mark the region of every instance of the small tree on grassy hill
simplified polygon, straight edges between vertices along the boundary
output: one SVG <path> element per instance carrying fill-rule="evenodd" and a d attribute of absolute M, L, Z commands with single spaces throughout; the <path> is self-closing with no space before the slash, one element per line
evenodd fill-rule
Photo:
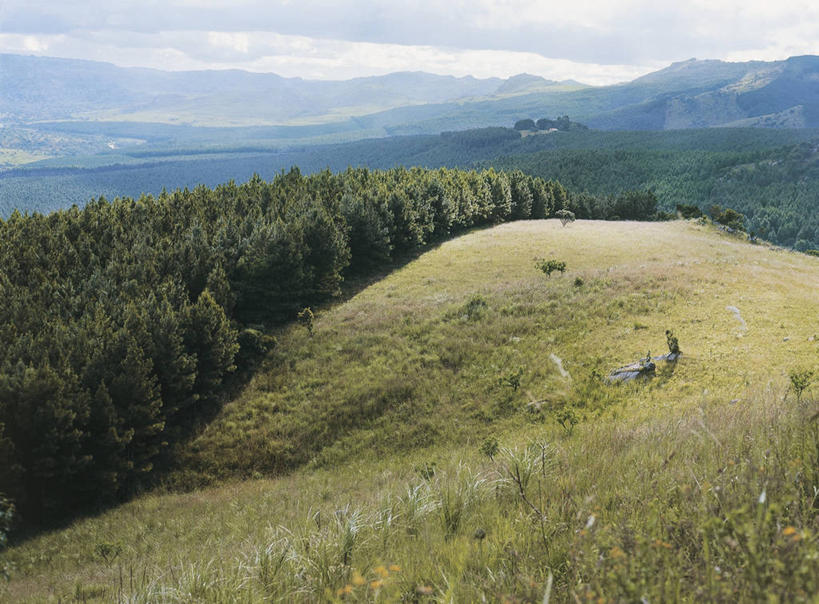
<path fill-rule="evenodd" d="M 313 334 L 314 322 L 314 315 L 310 307 L 306 307 L 301 311 L 297 315 L 300 325 L 301 323 L 307 330 L 309 335 L 312 336 Z"/>
<path fill-rule="evenodd" d="M 797 403 L 800 403 L 804 392 L 811 384 L 813 379 L 814 373 L 812 370 L 803 369 L 801 370 L 791 370 L 789 376 L 791 383 L 791 387 L 794 391 L 797 398 Z"/>
<path fill-rule="evenodd" d="M 561 209 L 556 212 L 555 215 L 560 221 L 564 228 L 567 224 L 575 221 L 575 214 L 571 211 L 567 209 Z"/>
<path fill-rule="evenodd" d="M 563 274 L 566 269 L 566 263 L 563 261 L 559 261 L 555 259 L 544 260 L 543 258 L 536 261 L 536 267 L 549 277 L 550 277 L 553 272 L 558 271 Z"/>
<path fill-rule="evenodd" d="M 667 343 L 669 350 L 670 354 L 680 354 L 680 351 L 678 339 L 671 330 L 666 330 L 665 335 L 666 335 Z"/>

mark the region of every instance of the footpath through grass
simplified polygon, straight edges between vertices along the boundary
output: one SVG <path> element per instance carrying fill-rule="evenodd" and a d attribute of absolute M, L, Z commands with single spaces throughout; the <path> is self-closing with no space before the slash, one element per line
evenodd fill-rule
<path fill-rule="evenodd" d="M 599 600 L 815 600 L 819 591 L 819 431 L 815 385 L 798 403 L 787 382 L 790 369 L 819 367 L 819 259 L 746 244 L 690 223 L 612 223 L 540 221 L 508 224 L 447 242 L 341 305 L 318 314 L 313 335 L 296 325 L 279 336 L 287 358 L 273 352 L 243 393 L 196 439 L 179 452 L 180 466 L 169 482 L 178 485 L 219 484 L 185 494 L 150 494 L 114 510 L 11 548 L 0 561 L 11 568 L 11 582 L 0 585 L 0 599 L 43 601 L 395 601 L 542 601 L 548 590 L 553 601 Z M 677 334 L 684 356 L 676 367 L 661 366 L 651 382 L 610 387 L 600 377 L 616 366 L 665 351 L 665 329 Z M 568 271 L 548 278 L 534 267 L 537 258 L 565 260 Z"/>

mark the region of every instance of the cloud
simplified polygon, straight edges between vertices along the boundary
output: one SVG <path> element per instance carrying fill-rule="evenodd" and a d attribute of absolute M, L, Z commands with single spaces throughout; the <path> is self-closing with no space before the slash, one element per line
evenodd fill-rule
<path fill-rule="evenodd" d="M 3 0 L 0 6 L 0 51 L 46 53 L 173 69 L 234 67 L 258 70 L 275 67 L 289 76 L 302 68 L 304 77 L 341 77 L 379 73 L 386 69 L 445 70 L 459 76 L 467 68 L 475 75 L 502 75 L 523 70 L 558 79 L 565 75 L 600 84 L 634 76 L 656 66 L 691 57 L 742 60 L 751 58 L 770 59 L 819 52 L 819 4 L 802 0 L 775 2 L 756 0 L 692 0 L 688 2 L 653 0 L 573 0 L 569 2 L 517 0 L 414 0 L 410 2 L 311 0 L 150 0 L 114 2 L 95 0 L 73 3 L 51 0 Z"/>

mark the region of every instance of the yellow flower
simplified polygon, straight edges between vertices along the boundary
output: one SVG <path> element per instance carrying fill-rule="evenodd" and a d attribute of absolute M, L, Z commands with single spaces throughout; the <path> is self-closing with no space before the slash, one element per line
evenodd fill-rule
<path fill-rule="evenodd" d="M 371 582 L 370 583 L 370 588 L 374 590 L 379 588 L 383 585 L 383 581 L 381 580 L 375 580 Z"/>
<path fill-rule="evenodd" d="M 364 579 L 358 571 L 354 571 L 352 580 L 352 584 L 358 586 L 360 586 L 366 584 L 366 579 Z"/>
<path fill-rule="evenodd" d="M 797 529 L 795 527 L 791 526 L 787 526 L 783 531 L 783 535 L 787 536 L 794 535 L 797 533 Z"/>
<path fill-rule="evenodd" d="M 348 595 L 352 593 L 353 589 L 352 585 L 348 584 L 343 587 L 338 589 L 336 593 L 340 597 L 344 595 Z"/>
<path fill-rule="evenodd" d="M 374 572 L 383 578 L 387 577 L 389 573 L 386 568 L 382 565 L 379 566 L 374 568 Z"/>
<path fill-rule="evenodd" d="M 399 572 L 401 571 L 401 567 L 399 565 L 393 564 L 389 566 L 389 570 L 393 572 Z"/>

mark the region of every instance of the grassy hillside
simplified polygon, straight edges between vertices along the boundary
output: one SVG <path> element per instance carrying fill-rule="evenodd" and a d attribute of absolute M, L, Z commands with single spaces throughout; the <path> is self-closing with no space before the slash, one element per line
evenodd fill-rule
<path fill-rule="evenodd" d="M 200 434 L 178 451 L 180 464 L 168 480 L 171 485 L 217 484 L 185 494 L 152 493 L 101 515 L 15 545 L 0 557 L 13 576 L 0 595 L 11 600 L 254 601 L 332 600 L 489 601 L 540 602 L 548 591 L 554 600 L 759 600 L 770 594 L 783 601 L 810 600 L 819 592 L 818 506 L 819 448 L 814 387 L 798 401 L 788 386 L 789 370 L 819 367 L 816 315 L 819 259 L 748 244 L 692 223 L 577 222 L 564 228 L 551 220 L 507 224 L 449 241 L 341 303 L 318 312 L 312 336 L 300 325 L 276 334 L 287 357 L 271 353 L 241 394 Z M 673 329 L 685 354 L 676 366 L 661 364 L 652 381 L 610 387 L 599 377 L 646 354 L 665 352 L 665 329 Z M 568 271 L 548 278 L 534 267 L 536 257 L 565 260 Z"/>

